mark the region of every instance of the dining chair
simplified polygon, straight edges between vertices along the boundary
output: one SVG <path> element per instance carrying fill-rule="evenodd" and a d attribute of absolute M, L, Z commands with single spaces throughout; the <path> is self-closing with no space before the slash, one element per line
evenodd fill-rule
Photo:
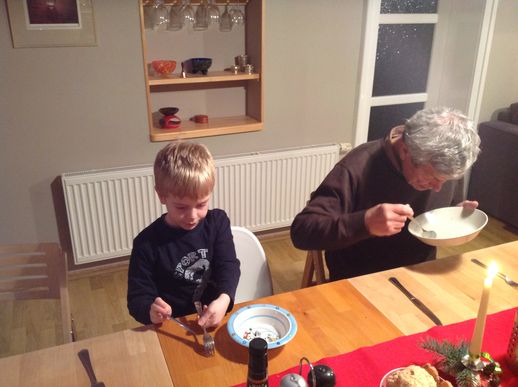
<path fill-rule="evenodd" d="M 64 344 L 75 340 L 72 317 L 70 310 L 69 297 L 67 283 L 67 263 L 65 254 L 57 243 L 40 243 L 38 244 L 10 244 L 0 245 L 0 301 L 32 300 L 43 299 L 54 299 L 60 302 L 62 332 Z"/>
<path fill-rule="evenodd" d="M 232 225 L 231 229 L 233 236 L 237 256 L 241 263 L 241 274 L 238 286 L 236 291 L 235 302 L 237 303 L 251 300 L 272 295 L 273 289 L 271 275 L 267 259 L 263 248 L 260 242 L 254 234 L 249 230 L 245 228 Z"/>
<path fill-rule="evenodd" d="M 323 260 L 323 252 L 320 250 L 309 250 L 307 254 L 306 261 L 303 274 L 301 286 L 303 288 L 324 283 L 328 281 L 326 278 L 324 265 Z M 312 278 L 315 277 L 315 280 Z"/>

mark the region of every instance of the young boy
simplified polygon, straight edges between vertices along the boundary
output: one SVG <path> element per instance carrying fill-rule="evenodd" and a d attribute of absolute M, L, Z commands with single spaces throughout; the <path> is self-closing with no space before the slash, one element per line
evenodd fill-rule
<path fill-rule="evenodd" d="M 187 142 L 175 142 L 164 147 L 157 155 L 154 165 L 155 189 L 162 204 L 166 206 L 167 212 L 142 231 L 134 240 L 129 266 L 127 303 L 130 314 L 142 324 L 161 323 L 171 315 L 175 317 L 195 313 L 194 300 L 200 300 L 204 306 L 202 315 L 197 322 L 204 327 L 218 326 L 227 311 L 231 310 L 240 274 L 240 263 L 236 256 L 229 219 L 222 209 L 209 210 L 208 206 L 215 182 L 215 166 L 211 154 L 204 145 Z"/>

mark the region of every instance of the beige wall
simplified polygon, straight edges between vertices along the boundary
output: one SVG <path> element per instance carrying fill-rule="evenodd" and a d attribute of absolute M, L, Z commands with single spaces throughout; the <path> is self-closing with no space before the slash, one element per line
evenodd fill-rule
<path fill-rule="evenodd" d="M 499 6 L 497 12 L 497 17 L 486 77 L 479 120 L 481 122 L 489 120 L 494 116 L 496 111 L 511 104 L 518 101 L 518 1 L 514 0 L 499 0 Z"/>
<path fill-rule="evenodd" d="M 51 184 L 63 172 L 146 163 L 151 163 L 156 152 L 165 143 L 151 143 L 148 138 L 137 0 L 93 1 L 98 47 L 40 48 L 12 49 L 5 2 L 0 4 L 0 243 L 59 241 L 55 206 L 52 199 Z M 312 0 L 266 0 L 265 67 L 265 126 L 262 132 L 199 139 L 217 155 L 332 142 L 352 142 L 364 1 L 327 0 L 325 4 Z M 493 111 L 518 100 L 517 45 L 518 25 L 515 21 L 518 14 L 518 3 L 514 0 L 501 0 L 480 120 L 488 119 Z"/>
<path fill-rule="evenodd" d="M 93 1 L 98 47 L 38 48 L 12 49 L 5 1 L 0 3 L 0 243 L 59 241 L 55 206 L 52 199 L 51 184 L 61 173 L 134 164 L 151 163 L 157 151 L 165 143 L 151 143 L 148 138 L 138 10 L 137 0 Z M 265 60 L 265 126 L 263 132 L 204 138 L 199 141 L 208 145 L 215 155 L 220 155 L 320 143 L 351 141 L 357 84 L 363 3 L 335 0 L 323 3 L 312 0 L 266 0 Z"/>

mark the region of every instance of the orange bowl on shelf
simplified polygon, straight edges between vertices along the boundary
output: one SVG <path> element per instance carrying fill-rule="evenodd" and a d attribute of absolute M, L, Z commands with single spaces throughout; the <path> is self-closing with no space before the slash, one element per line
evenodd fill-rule
<path fill-rule="evenodd" d="M 155 60 L 151 62 L 152 67 L 158 77 L 159 76 L 166 77 L 172 74 L 176 67 L 176 61 L 172 60 Z"/>

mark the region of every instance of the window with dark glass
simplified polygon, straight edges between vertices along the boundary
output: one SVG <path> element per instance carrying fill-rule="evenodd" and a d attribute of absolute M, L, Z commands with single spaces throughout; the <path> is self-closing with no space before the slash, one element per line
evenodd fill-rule
<path fill-rule="evenodd" d="M 406 119 L 412 116 L 416 112 L 424 108 L 424 102 L 419 103 L 403 104 L 371 107 L 370 114 L 369 128 L 368 141 L 381 138 L 384 138 L 393 127 L 404 124 Z"/>
<path fill-rule="evenodd" d="M 434 24 L 386 24 L 379 26 L 376 60 L 372 96 L 379 96 L 425 92 L 432 47 Z"/>
<path fill-rule="evenodd" d="M 436 13 L 437 9 L 438 1 L 436 0 L 382 0 L 381 5 L 381 12 L 379 12 L 383 14 L 400 13 Z"/>
<path fill-rule="evenodd" d="M 411 24 L 380 24 L 378 30 L 378 36 L 372 95 L 373 97 L 396 96 L 411 94 L 426 93 L 435 24 L 419 23 Z M 369 124 L 368 141 L 384 137 L 392 127 L 402 124 L 417 111 L 424 107 L 425 102 L 405 103 L 371 107 Z M 381 0 L 380 14 L 437 14 L 438 0 Z"/>

